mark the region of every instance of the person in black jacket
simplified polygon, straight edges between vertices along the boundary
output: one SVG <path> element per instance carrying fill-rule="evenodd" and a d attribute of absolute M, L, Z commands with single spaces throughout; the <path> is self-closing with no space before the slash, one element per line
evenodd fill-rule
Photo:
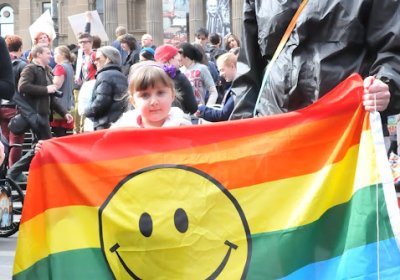
<path fill-rule="evenodd" d="M 165 44 L 158 47 L 155 52 L 155 57 L 156 61 L 164 65 L 164 69 L 169 75 L 173 79 L 175 87 L 176 93 L 176 97 L 173 106 L 181 108 L 184 112 L 188 114 L 192 114 L 196 112 L 198 107 L 193 91 L 191 84 L 187 78 L 179 69 L 179 63 L 180 55 L 178 49 L 172 45 Z"/>
<path fill-rule="evenodd" d="M 341 0 L 324 1 L 310 0 L 300 14 L 286 44 L 277 59 L 271 66 L 267 82 L 262 86 L 264 71 L 271 60 L 288 25 L 300 5 L 301 1 L 272 1 L 244 0 L 244 14 L 243 51 L 241 49 L 239 60 L 250 66 L 243 71 L 232 89 L 237 95 L 235 106 L 231 119 L 251 117 L 255 115 L 272 115 L 304 108 L 323 96 L 351 74 L 357 71 L 365 80 L 365 93 L 363 97 L 363 103 L 366 110 L 374 110 L 374 99 L 376 96 L 377 110 L 386 115 L 392 115 L 400 112 L 400 22 L 400 4 L 395 0 L 357 0 L 353 1 Z"/>
<path fill-rule="evenodd" d="M 93 121 L 93 126 L 94 130 L 108 129 L 112 123 L 118 120 L 128 107 L 127 96 L 126 92 L 128 87 L 127 77 L 121 72 L 121 57 L 119 51 L 115 48 L 111 46 L 105 46 L 98 49 L 96 53 L 95 63 L 97 69 L 96 80 L 93 91 L 92 99 L 90 105 L 85 110 L 85 116 Z"/>
<path fill-rule="evenodd" d="M 11 100 L 14 93 L 14 80 L 11 63 L 9 54 L 4 40 L 0 35 L 0 59 L 1 63 L 0 72 L 0 98 L 3 99 Z M 0 141 L 0 165 L 4 159 L 4 146 Z"/>
<path fill-rule="evenodd" d="M 128 77 L 130 68 L 135 63 L 139 62 L 139 54 L 140 50 L 138 48 L 137 41 L 135 37 L 131 34 L 125 34 L 119 37 L 118 38 L 118 39 L 121 45 L 121 47 L 127 54 L 126 58 L 122 63 L 121 69 L 124 74 L 124 75 Z"/>
<path fill-rule="evenodd" d="M 72 122 L 73 118 L 54 96 L 57 89 L 56 85 L 52 81 L 53 76 L 49 64 L 52 57 L 50 48 L 46 46 L 40 46 L 38 45 L 33 47 L 31 52 L 33 57 L 32 63 L 25 66 L 21 74 L 18 86 L 18 92 L 23 96 L 27 104 L 31 106 L 32 114 L 28 115 L 21 111 L 22 116 L 31 127 L 37 140 L 50 139 L 52 136 L 49 121 L 49 117 L 52 109 L 65 118 L 69 124 Z M 15 181 L 25 169 L 26 171 L 34 155 L 34 151 L 30 150 L 7 171 L 7 176 Z M 36 116 L 35 124 L 32 126 L 32 116 Z"/>
<path fill-rule="evenodd" d="M 0 72 L 0 98 L 2 99 L 11 100 L 14 94 L 14 78 L 11 63 L 10 57 L 4 38 L 0 37 L 0 59 L 1 63 Z"/>
<path fill-rule="evenodd" d="M 22 58 L 22 49 L 23 43 L 21 37 L 17 35 L 7 35 L 5 39 L 11 60 L 13 75 L 14 73 L 15 83 L 14 95 L 19 94 L 17 88 L 21 73 L 24 68 L 28 62 Z M 9 130 L 8 126 L 10 119 L 14 117 L 18 112 L 16 103 L 12 100 L 8 100 L 2 99 L 0 107 L 0 123 L 2 132 L 4 136 L 8 141 L 10 145 L 19 144 L 23 144 L 24 140 L 24 134 L 16 134 Z M 14 147 L 9 151 L 8 162 L 9 166 L 11 166 L 21 158 L 22 149 L 18 147 Z"/>

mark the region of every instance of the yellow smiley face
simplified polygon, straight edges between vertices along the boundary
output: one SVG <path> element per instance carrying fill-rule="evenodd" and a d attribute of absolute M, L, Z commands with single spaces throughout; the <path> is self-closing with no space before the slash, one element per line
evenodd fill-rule
<path fill-rule="evenodd" d="M 245 279 L 250 258 L 251 244 L 249 227 L 242 210 L 234 197 L 214 179 L 200 171 L 186 166 L 168 166 L 164 165 L 144 169 L 127 176 L 117 187 L 100 208 L 99 214 L 101 247 L 110 269 L 116 279 L 216 279 Z"/>

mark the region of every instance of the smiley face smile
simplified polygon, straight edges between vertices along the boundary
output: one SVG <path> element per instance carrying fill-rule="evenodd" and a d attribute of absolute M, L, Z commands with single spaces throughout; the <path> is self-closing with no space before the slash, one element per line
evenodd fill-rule
<path fill-rule="evenodd" d="M 229 247 L 227 252 L 220 264 L 212 274 L 208 277 L 205 279 L 215 279 L 220 275 L 227 263 L 231 254 L 232 249 L 236 250 L 239 247 L 227 240 L 223 243 Z M 120 246 L 117 242 L 115 245 L 110 248 L 110 252 L 116 254 L 120 262 L 126 271 L 133 279 L 137 280 L 141 280 L 129 267 L 124 261 L 117 250 L 121 247 Z"/>

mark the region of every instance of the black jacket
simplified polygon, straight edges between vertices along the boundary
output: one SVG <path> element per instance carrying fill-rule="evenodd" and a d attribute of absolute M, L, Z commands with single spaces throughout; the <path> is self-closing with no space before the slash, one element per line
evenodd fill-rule
<path fill-rule="evenodd" d="M 28 63 L 24 68 L 21 73 L 18 86 L 18 91 L 23 95 L 27 101 L 38 114 L 45 116 L 49 116 L 52 108 L 59 114 L 64 117 L 67 113 L 67 111 L 56 99 L 52 94 L 51 97 L 47 91 L 48 80 L 52 80 L 53 77 L 51 71 L 50 67 L 43 68 L 43 67 L 33 63 Z"/>
<path fill-rule="evenodd" d="M 136 63 L 139 62 L 139 53 L 137 50 L 133 50 L 132 52 L 128 54 L 126 58 L 121 67 L 122 73 L 127 77 L 128 77 L 130 69 L 131 66 Z"/>
<path fill-rule="evenodd" d="M 14 93 L 14 87 L 15 89 L 13 73 L 11 63 L 10 56 L 5 42 L 3 38 L 1 36 L 0 41 L 0 59 L 1 63 L 0 70 L 0 98 L 3 99 L 11 100 L 12 97 Z"/>
<path fill-rule="evenodd" d="M 246 64 L 239 78 L 234 84 L 232 89 L 237 95 L 235 108 L 231 116 L 232 119 L 251 117 L 258 96 L 259 98 L 256 108 L 258 115 L 268 115 L 286 112 L 302 108 L 312 103 L 328 92 L 352 73 L 359 72 L 364 78 L 373 75 L 389 84 L 392 99 L 384 115 L 400 113 L 400 20 L 400 4 L 395 0 L 334 0 L 330 1 L 310 0 L 298 19 L 295 27 L 277 60 L 272 66 L 268 81 L 259 94 L 265 68 L 272 57 L 288 25 L 301 1 L 278 1 L 244 0 L 244 20 L 243 47 L 240 53 L 240 60 Z"/>
<path fill-rule="evenodd" d="M 191 84 L 185 75 L 178 69 L 177 71 L 176 69 L 176 75 L 173 79 L 177 97 L 175 99 L 173 106 L 176 106 L 180 108 L 186 113 L 192 114 L 196 112 L 198 107 L 197 102 L 195 98 Z"/>
<path fill-rule="evenodd" d="M 92 100 L 90 105 L 85 112 L 85 116 L 89 118 L 93 121 L 94 129 L 107 128 L 120 117 L 127 108 L 127 89 L 128 85 L 127 78 L 121 71 L 120 66 L 113 64 L 108 64 L 96 73 L 96 81 L 94 86 Z"/>

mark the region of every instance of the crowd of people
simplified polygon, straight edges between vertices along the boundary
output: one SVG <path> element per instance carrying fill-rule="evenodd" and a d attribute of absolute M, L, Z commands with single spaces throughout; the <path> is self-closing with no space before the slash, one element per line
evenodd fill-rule
<path fill-rule="evenodd" d="M 175 125 L 189 125 L 207 122 L 215 122 L 281 113 L 302 108 L 317 100 L 352 72 L 359 72 L 365 79 L 365 91 L 363 103 L 366 110 L 377 110 L 389 114 L 399 113 L 398 72 L 392 70 L 399 64 L 396 58 L 389 58 L 388 54 L 394 54 L 399 48 L 399 38 L 385 39 L 389 36 L 396 37 L 397 32 L 389 32 L 393 28 L 380 21 L 386 31 L 382 34 L 375 33 L 367 23 L 355 25 L 354 29 L 363 34 L 372 34 L 366 41 L 355 41 L 342 29 L 331 32 L 302 34 L 312 38 L 307 40 L 300 36 L 303 31 L 302 27 L 310 24 L 307 16 L 297 18 L 297 26 L 291 32 L 301 37 L 292 36 L 283 45 L 283 49 L 277 60 L 268 65 L 286 30 L 287 23 L 296 15 L 297 7 L 273 7 L 273 10 L 285 10 L 284 17 L 272 18 L 260 12 L 250 1 L 244 13 L 244 42 L 232 33 L 223 38 L 217 33 L 210 34 L 206 28 L 199 28 L 195 34 L 195 41 L 177 46 L 167 45 L 155 46 L 151 34 L 144 34 L 139 41 L 121 25 L 115 31 L 116 40 L 109 45 L 101 44 L 98 37 L 90 34 L 91 16 L 87 13 L 87 22 L 76 44 L 51 48 L 52 37 L 42 31 L 35 36 L 32 48 L 24 52 L 21 39 L 18 35 L 7 36 L 6 40 L 15 78 L 14 96 L 18 96 L 19 101 L 2 99 L 1 114 L 1 126 L 8 141 L 18 143 L 22 141 L 21 132 L 30 128 L 39 140 L 63 136 L 72 130 L 74 134 L 122 126 L 143 127 L 159 127 Z M 32 158 L 33 154 L 26 155 L 18 160 L 20 152 L 16 151 L 10 158 L 9 177 L 16 179 Z M 336 4 L 328 7 L 332 10 L 330 22 L 339 24 L 341 20 L 334 11 L 342 6 Z M 344 36 L 348 39 L 342 47 L 331 44 L 333 35 L 339 38 Z M 262 83 L 265 67 L 270 66 L 269 83 Z M 366 10 L 353 10 L 352 19 Z M 248 66 L 244 72 L 237 67 L 239 63 Z M 362 52 L 354 53 L 354 45 L 359 45 Z M 25 110 L 20 109 L 25 101 L 28 105 Z M 289 69 L 290 61 L 297 66 Z"/>
<path fill-rule="evenodd" d="M 89 11 L 86 15 L 86 24 L 77 37 L 77 42 L 52 48 L 52 39 L 50 35 L 42 31 L 34 36 L 32 48 L 26 49 L 22 44 L 22 38 L 17 35 L 7 35 L 3 44 L 11 61 L 11 68 L 14 75 L 13 88 L 13 95 L 1 99 L 0 118 L 3 135 L 10 144 L 23 144 L 25 131 L 30 130 L 39 144 L 38 149 L 44 139 L 124 126 L 141 127 L 157 127 L 200 124 L 199 119 L 210 121 L 227 121 L 233 108 L 233 92 L 229 90 L 234 76 L 232 69 L 236 69 L 238 52 L 230 52 L 231 46 L 222 47 L 226 40 L 217 34 L 211 34 L 212 42 L 209 42 L 209 33 L 204 27 L 197 30 L 195 42 L 178 45 L 155 45 L 151 34 L 144 34 L 139 41 L 122 26 L 118 26 L 115 32 L 116 39 L 109 45 L 102 43 L 99 37 L 91 34 L 91 15 Z M 9 155 L 9 166 L 7 177 L 17 181 L 26 181 L 23 171 L 27 170 L 34 155 L 34 150 L 22 155 L 22 150 L 16 147 Z M 234 46 L 239 49 L 239 40 Z"/>

